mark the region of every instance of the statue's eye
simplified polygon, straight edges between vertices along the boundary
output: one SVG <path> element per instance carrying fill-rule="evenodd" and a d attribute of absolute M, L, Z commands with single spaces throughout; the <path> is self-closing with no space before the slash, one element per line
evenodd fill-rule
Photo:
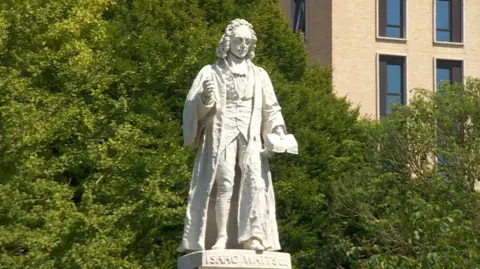
<path fill-rule="evenodd" d="M 234 38 L 236 42 L 241 43 L 243 43 L 248 46 L 249 45 L 251 44 L 251 40 L 250 38 L 246 38 L 236 37 Z"/>

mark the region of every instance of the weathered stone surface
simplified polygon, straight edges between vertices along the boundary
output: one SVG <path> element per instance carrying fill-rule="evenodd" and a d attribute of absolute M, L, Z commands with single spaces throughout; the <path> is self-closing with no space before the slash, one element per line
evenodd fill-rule
<path fill-rule="evenodd" d="M 227 26 L 217 49 L 217 63 L 204 66 L 197 75 L 189 91 L 185 102 L 183 114 L 183 124 L 184 144 L 190 147 L 198 148 L 195 161 L 184 224 L 184 230 L 181 245 L 176 249 L 180 252 L 189 252 L 213 249 L 248 249 L 257 251 L 281 249 L 276 218 L 274 193 L 268 158 L 272 156 L 271 150 L 278 152 L 297 153 L 297 143 L 293 136 L 286 133 L 286 127 L 272 83 L 266 71 L 252 62 L 257 39 L 252 25 L 243 19 L 235 19 Z M 268 135 L 270 139 L 270 149 L 263 144 Z"/>
<path fill-rule="evenodd" d="M 261 252 L 257 252 L 250 250 L 231 249 L 227 250 L 211 250 L 194 252 L 180 257 L 178 261 L 178 269 L 221 269 L 225 268 L 248 269 L 261 269 L 265 268 L 272 269 L 291 269 L 291 259 L 290 254 L 286 253 L 265 251 Z"/>

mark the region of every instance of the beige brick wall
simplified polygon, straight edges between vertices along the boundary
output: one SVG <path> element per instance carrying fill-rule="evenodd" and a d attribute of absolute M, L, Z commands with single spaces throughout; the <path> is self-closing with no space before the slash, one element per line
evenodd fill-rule
<path fill-rule="evenodd" d="M 306 23 L 307 25 L 306 30 L 307 32 L 306 45 L 309 52 L 309 57 L 311 62 L 321 62 L 327 66 L 331 66 L 332 62 L 332 0 L 306 0 Z M 292 15 L 292 0 L 279 0 L 279 3 L 285 14 L 286 19 L 291 22 L 293 20 Z"/>
<path fill-rule="evenodd" d="M 291 0 L 279 0 L 280 7 L 281 7 L 284 12 L 285 16 L 286 19 L 291 22 L 294 19 L 292 18 L 291 17 Z"/>
<path fill-rule="evenodd" d="M 377 38 L 377 0 L 307 0 L 307 39 L 306 43 L 312 63 L 318 61 L 333 67 L 333 83 L 337 94 L 341 96 L 347 96 L 354 106 L 360 106 L 361 115 L 373 118 L 378 118 L 378 97 L 377 64 L 379 54 L 407 56 L 407 81 L 407 99 L 412 97 L 411 89 L 418 88 L 434 89 L 435 83 L 434 58 L 464 60 L 464 75 L 480 77 L 480 24 L 478 20 L 480 16 L 480 0 L 464 0 L 464 45 L 440 44 L 434 43 L 434 6 L 435 0 L 407 0 L 407 32 L 406 40 L 402 41 Z M 291 20 L 291 0 L 279 0 L 281 6 L 285 13 L 287 19 Z"/>
<path fill-rule="evenodd" d="M 464 60 L 464 75 L 469 76 L 480 76 L 480 24 L 478 20 L 480 16 L 480 0 L 465 0 L 464 45 L 439 45 L 433 43 L 434 0 L 425 0 L 419 1 L 407 0 L 407 41 L 393 41 L 376 38 L 376 0 L 334 0 L 332 10 L 332 55 L 333 81 L 337 94 L 348 97 L 354 105 L 360 105 L 362 115 L 373 118 L 378 118 L 377 73 L 377 54 L 402 55 L 407 57 L 407 90 L 418 87 L 434 89 L 434 58 L 451 59 L 459 59 Z"/>
<path fill-rule="evenodd" d="M 309 53 L 311 62 L 320 62 L 328 66 L 332 66 L 332 0 L 307 0 L 307 46 Z"/>
<path fill-rule="evenodd" d="M 336 92 L 341 96 L 347 96 L 354 104 L 362 106 L 362 113 L 367 113 L 374 114 L 376 105 L 375 90 L 376 78 L 375 74 L 376 66 L 375 62 L 376 54 L 375 29 L 375 7 L 374 0 L 357 0 L 353 1 L 343 0 L 335 0 L 332 9 L 332 31 L 333 35 L 332 44 L 332 56 L 333 82 Z"/>

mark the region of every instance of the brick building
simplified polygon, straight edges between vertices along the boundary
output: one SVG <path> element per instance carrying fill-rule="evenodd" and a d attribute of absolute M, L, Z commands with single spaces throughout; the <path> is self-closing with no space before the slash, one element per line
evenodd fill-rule
<path fill-rule="evenodd" d="M 409 90 L 415 88 L 435 89 L 437 84 L 444 80 L 463 83 L 466 76 L 480 77 L 480 0 L 299 0 L 280 0 L 280 4 L 294 30 L 304 32 L 305 41 L 312 61 L 320 61 L 333 68 L 333 83 L 337 94 L 348 98 L 355 105 L 360 105 L 362 115 L 373 118 L 381 118 L 390 112 L 392 103 L 407 104 L 411 94 Z"/>

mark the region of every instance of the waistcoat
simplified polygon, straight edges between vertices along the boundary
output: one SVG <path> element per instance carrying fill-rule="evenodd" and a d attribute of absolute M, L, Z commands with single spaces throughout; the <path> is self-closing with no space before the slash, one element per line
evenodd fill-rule
<path fill-rule="evenodd" d="M 227 73 L 226 84 L 226 102 L 224 114 L 224 126 L 225 130 L 229 130 L 225 133 L 225 138 L 227 141 L 227 145 L 232 140 L 240 133 L 248 140 L 249 127 L 253 108 L 253 89 L 254 85 L 253 80 L 253 73 L 249 69 L 249 74 L 247 78 L 242 79 L 241 77 L 230 72 Z M 238 76 L 235 78 L 232 76 Z"/>

